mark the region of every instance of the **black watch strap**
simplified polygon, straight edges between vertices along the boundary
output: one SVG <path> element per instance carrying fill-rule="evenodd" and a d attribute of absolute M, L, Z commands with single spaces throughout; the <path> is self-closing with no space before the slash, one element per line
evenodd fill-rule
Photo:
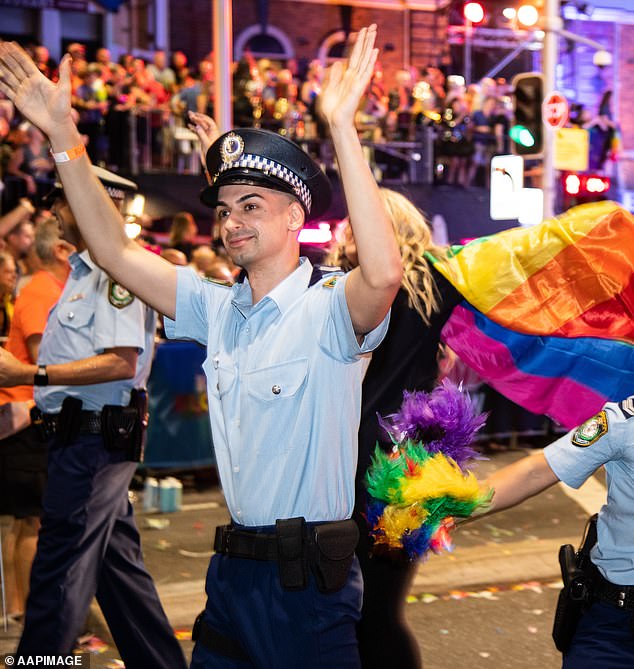
<path fill-rule="evenodd" d="M 38 365 L 37 371 L 34 376 L 34 386 L 47 386 L 49 382 L 46 365 Z"/>

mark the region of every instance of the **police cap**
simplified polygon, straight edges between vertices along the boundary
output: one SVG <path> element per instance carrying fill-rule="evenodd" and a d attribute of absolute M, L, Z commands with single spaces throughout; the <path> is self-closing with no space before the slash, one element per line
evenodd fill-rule
<path fill-rule="evenodd" d="M 95 165 L 91 165 L 92 172 L 101 182 L 109 196 L 114 200 L 124 200 L 127 194 L 139 190 L 136 183 L 115 173 Z M 63 188 L 60 181 L 56 181 L 52 190 L 42 198 L 42 207 L 49 208 L 57 198 L 63 195 Z"/>
<path fill-rule="evenodd" d="M 251 128 L 240 128 L 221 135 L 207 151 L 206 164 L 211 184 L 200 193 L 202 202 L 211 207 L 216 207 L 220 186 L 231 184 L 247 183 L 285 192 L 295 195 L 304 208 L 308 219 L 317 218 L 328 209 L 331 199 L 331 190 L 329 180 L 316 162 L 294 142 L 273 132 Z"/>

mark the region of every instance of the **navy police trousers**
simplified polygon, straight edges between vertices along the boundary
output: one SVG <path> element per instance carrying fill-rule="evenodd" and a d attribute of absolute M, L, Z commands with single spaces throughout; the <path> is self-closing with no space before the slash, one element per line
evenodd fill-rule
<path fill-rule="evenodd" d="M 582 617 L 579 623 L 569 651 L 564 655 L 563 664 L 563 669 L 623 669 L 627 667 L 634 667 L 634 612 L 618 608 L 613 605 L 602 602 L 595 602 L 591 607 Z"/>
<path fill-rule="evenodd" d="M 329 594 L 320 594 L 311 573 L 308 588 L 298 591 L 284 591 L 280 585 L 279 568 L 276 561 L 258 561 L 216 554 L 212 557 L 207 576 L 206 590 L 208 598 L 203 618 L 207 626 L 224 637 L 235 641 L 248 656 L 249 660 L 234 659 L 210 650 L 199 640 L 194 648 L 191 669 L 276 669 L 301 667 L 305 669 L 361 669 L 355 629 L 360 616 L 362 596 L 362 580 L 359 566 L 355 557 L 346 585 L 339 591 Z"/>
<path fill-rule="evenodd" d="M 21 656 L 70 654 L 85 622 L 92 599 L 96 597 L 127 669 L 185 669 L 185 658 L 163 611 L 154 584 L 143 563 L 139 537 L 128 496 L 128 488 L 137 463 L 126 461 L 121 453 L 106 451 L 101 435 L 81 434 L 71 446 L 61 446 L 53 442 L 49 452 L 48 483 L 44 496 L 42 522 L 36 555 L 33 565 L 23 633 L 17 652 Z"/>

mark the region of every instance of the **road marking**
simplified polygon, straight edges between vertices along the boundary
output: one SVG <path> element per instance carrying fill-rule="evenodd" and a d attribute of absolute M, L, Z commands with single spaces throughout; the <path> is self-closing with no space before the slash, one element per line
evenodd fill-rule
<path fill-rule="evenodd" d="M 595 476 L 591 476 L 579 489 L 575 489 L 561 482 L 562 491 L 574 501 L 587 513 L 591 515 L 599 511 L 602 506 L 606 503 L 606 488 Z"/>
<path fill-rule="evenodd" d="M 220 504 L 217 502 L 201 502 L 203 503 L 182 504 L 180 510 L 183 511 L 205 510 L 208 509 L 215 509 L 220 507 Z"/>

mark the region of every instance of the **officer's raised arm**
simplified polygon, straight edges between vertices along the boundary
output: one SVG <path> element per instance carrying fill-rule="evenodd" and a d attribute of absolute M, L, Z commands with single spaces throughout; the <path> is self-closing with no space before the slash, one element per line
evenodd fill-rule
<path fill-rule="evenodd" d="M 1 42 L 0 47 L 0 91 L 4 92 L 24 116 L 48 136 L 67 200 L 79 225 L 82 235 L 94 259 L 115 279 L 162 313 L 172 317 L 175 315 L 176 294 L 176 271 L 174 266 L 129 240 L 125 234 L 119 213 L 97 178 L 93 175 L 82 139 L 71 116 L 71 95 L 70 56 L 65 56 L 60 65 L 58 83 L 53 83 L 40 72 L 26 52 L 15 43 Z"/>
<path fill-rule="evenodd" d="M 374 46 L 377 26 L 372 25 L 359 32 L 346 67 L 339 61 L 330 68 L 320 101 L 320 111 L 328 125 L 336 154 L 350 219 L 358 254 L 359 266 L 350 273 L 346 286 L 346 298 L 356 335 L 363 335 L 378 325 L 385 316 L 399 288 L 402 274 L 401 256 L 375 180 L 365 160 L 354 123 L 354 118 L 361 98 L 371 78 L 378 51 Z"/>

